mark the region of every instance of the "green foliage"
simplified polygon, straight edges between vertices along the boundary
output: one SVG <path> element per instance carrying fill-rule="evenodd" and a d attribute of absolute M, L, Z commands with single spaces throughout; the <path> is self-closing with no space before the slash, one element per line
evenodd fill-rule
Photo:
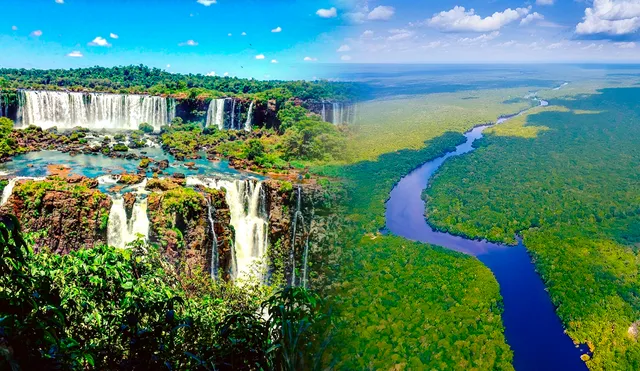
<path fill-rule="evenodd" d="M 130 149 L 125 144 L 121 143 L 117 143 L 112 146 L 112 150 L 118 152 L 126 152 Z"/>
<path fill-rule="evenodd" d="M 15 140 L 10 137 L 13 127 L 13 122 L 9 119 L 5 117 L 0 117 L 0 158 L 11 156 L 17 153 Z"/>
<path fill-rule="evenodd" d="M 249 287 L 245 289 L 226 284 L 216 285 L 209 279 L 180 277 L 164 260 L 158 250 L 139 241 L 122 250 L 105 247 L 78 250 L 64 256 L 42 252 L 35 255 L 22 239 L 16 219 L 3 216 L 0 225 L 1 260 L 0 270 L 0 366 L 4 369 L 221 369 L 303 369 L 314 362 L 315 343 L 324 326 L 325 317 L 319 311 L 322 303 L 317 296 L 299 288 L 286 288 L 266 295 Z"/>
<path fill-rule="evenodd" d="M 501 317 L 501 299 L 498 286 L 491 272 L 476 259 L 461 254 L 395 237 L 373 237 L 365 236 L 347 251 L 344 260 L 351 263 L 340 270 L 342 280 L 336 284 L 337 333 L 329 351 L 336 363 L 335 369 L 380 369 L 447 370 L 451 369 L 512 370 L 512 353 L 505 342 Z"/>
<path fill-rule="evenodd" d="M 329 161 L 344 158 L 345 141 L 344 136 L 332 125 L 323 121 L 317 116 L 311 116 L 296 122 L 288 129 L 283 137 L 283 147 L 285 159 L 320 160 Z"/>
<path fill-rule="evenodd" d="M 154 130 L 153 126 L 147 123 L 141 123 L 139 126 L 139 130 L 140 130 L 146 133 L 152 133 Z"/>
<path fill-rule="evenodd" d="M 532 252 L 537 268 L 549 288 L 552 299 L 569 335 L 577 342 L 588 343 L 595 353 L 587 365 L 594 370 L 640 369 L 640 345 L 628 330 L 640 317 L 640 302 L 636 296 L 640 289 L 638 248 L 640 244 L 640 180 L 640 147 L 638 143 L 640 114 L 637 105 L 640 89 L 606 89 L 595 95 L 550 102 L 569 110 L 548 109 L 522 120 L 498 126 L 480 141 L 475 152 L 447 161 L 437 175 L 427 193 L 429 219 L 437 228 L 474 237 L 512 243 L 514 234 L 521 231 L 526 246 Z M 532 128 L 545 128 L 532 135 Z"/>
<path fill-rule="evenodd" d="M 284 106 L 279 110 L 277 114 L 277 118 L 281 121 L 280 128 L 280 132 L 285 132 L 288 128 L 292 127 L 295 123 L 300 121 L 304 119 L 309 115 L 309 111 L 303 107 L 295 105 L 294 102 L 286 102 Z"/>
<path fill-rule="evenodd" d="M 14 69 L 0 68 L 0 78 L 4 82 L 2 88 L 6 90 L 17 89 L 95 91 L 118 93 L 146 93 L 154 95 L 174 95 L 187 98 L 208 95 L 214 97 L 221 95 L 226 97 L 230 94 L 253 94 L 260 100 L 276 99 L 281 104 L 292 96 L 302 99 L 345 99 L 354 96 L 358 86 L 351 83 L 341 83 L 322 81 L 265 81 L 253 79 L 244 79 L 233 77 L 207 76 L 199 74 L 177 74 L 166 72 L 157 68 L 150 68 L 143 65 L 133 66 L 103 67 L 95 67 L 64 70 L 60 69 L 43 70 L 29 69 Z"/>

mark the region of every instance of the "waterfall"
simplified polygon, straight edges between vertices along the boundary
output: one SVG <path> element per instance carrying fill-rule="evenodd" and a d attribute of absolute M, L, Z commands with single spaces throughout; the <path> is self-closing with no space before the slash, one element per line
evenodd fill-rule
<path fill-rule="evenodd" d="M 211 256 L 211 277 L 214 281 L 218 279 L 219 264 L 218 243 L 217 236 L 215 230 L 215 221 L 213 217 L 213 206 L 211 200 L 207 197 L 208 215 L 208 220 L 211 231 L 212 244 L 211 249 L 212 249 Z"/>
<path fill-rule="evenodd" d="M 323 99 L 322 104 L 322 120 L 326 122 L 327 120 L 326 115 L 325 102 Z"/>
<path fill-rule="evenodd" d="M 173 100 L 161 97 L 141 95 L 130 95 L 99 93 L 89 93 L 46 91 L 31 91 L 24 90 L 19 92 L 19 105 L 18 120 L 20 127 L 35 125 L 46 129 L 55 126 L 61 129 L 70 129 L 79 126 L 95 130 L 101 129 L 120 130 L 137 130 L 140 124 L 145 122 L 153 126 L 155 131 L 159 131 L 162 125 L 168 124 L 175 116 L 175 104 Z"/>
<path fill-rule="evenodd" d="M 342 116 L 343 107 L 341 103 L 334 102 L 332 105 L 332 121 L 333 125 L 337 125 L 343 123 L 342 121 L 343 117 Z"/>
<path fill-rule="evenodd" d="M 145 241 L 148 240 L 149 232 L 149 220 L 147 214 L 147 199 L 137 199 L 133 207 L 131 219 L 127 220 L 126 212 L 124 205 L 124 201 L 122 197 L 112 197 L 112 206 L 109 215 L 107 234 L 109 246 L 124 248 L 127 244 L 136 240 L 138 234 L 142 235 Z"/>
<path fill-rule="evenodd" d="M 200 184 L 210 188 L 218 189 L 225 188 L 226 192 L 225 198 L 230 210 L 231 222 L 235 232 L 235 240 L 231 250 L 232 260 L 232 270 L 231 274 L 234 279 L 243 279 L 255 276 L 263 279 L 264 260 L 267 251 L 268 241 L 268 216 L 266 210 L 266 197 L 262 189 L 262 183 L 252 180 L 236 180 L 206 179 L 202 180 L 188 176 L 186 184 L 192 186 Z M 256 266 L 260 271 L 256 274 L 255 270 Z"/>
<path fill-rule="evenodd" d="M 236 119 L 236 100 L 234 99 L 232 99 L 231 118 L 230 129 L 236 129 L 235 123 Z"/>
<path fill-rule="evenodd" d="M 296 276 L 295 251 L 295 244 L 297 228 L 297 223 L 300 218 L 304 228 L 304 219 L 303 215 L 301 211 L 301 188 L 299 185 L 297 188 L 297 196 L 296 209 L 293 215 L 292 226 L 292 233 L 291 238 L 292 240 L 290 248 L 290 260 L 292 269 L 291 276 L 291 286 L 295 286 Z"/>
<path fill-rule="evenodd" d="M 206 123 L 206 127 L 212 126 L 216 126 L 220 130 L 224 130 L 225 126 L 224 121 L 225 105 L 226 99 L 214 99 L 210 102 L 207 114 Z"/>
<path fill-rule="evenodd" d="M 250 104 L 249 109 L 247 116 L 247 119 L 245 123 L 244 130 L 248 132 L 252 131 L 253 115 L 254 104 L 253 100 Z"/>
<path fill-rule="evenodd" d="M 19 179 L 17 178 L 11 178 L 13 179 L 9 179 L 8 183 L 3 190 L 2 194 L 2 198 L 0 203 L 0 207 L 1 206 L 7 203 L 12 193 L 16 183 Z"/>

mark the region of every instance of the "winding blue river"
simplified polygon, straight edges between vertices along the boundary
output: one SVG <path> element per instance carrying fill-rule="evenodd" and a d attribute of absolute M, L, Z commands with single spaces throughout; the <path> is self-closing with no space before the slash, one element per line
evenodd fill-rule
<path fill-rule="evenodd" d="M 425 217 L 425 204 L 422 195 L 431 178 L 437 170 L 448 158 L 462 155 L 474 150 L 472 143 L 482 137 L 483 130 L 504 122 L 510 118 L 500 118 L 495 124 L 476 127 L 465 134 L 466 142 L 458 146 L 456 150 L 423 165 L 402 179 L 392 191 L 386 205 L 386 229 L 393 234 L 412 240 L 436 245 L 477 257 L 481 261 L 492 271 L 499 284 L 504 303 L 503 320 L 506 340 L 514 352 L 514 366 L 517 371 L 561 370 L 588 370 L 580 357 L 587 349 L 574 345 L 571 339 L 566 335 L 541 278 L 537 273 L 526 249 L 520 240 L 518 246 L 507 246 L 484 241 L 472 240 L 437 231 L 430 227 Z M 548 102 L 540 101 L 544 107 Z"/>

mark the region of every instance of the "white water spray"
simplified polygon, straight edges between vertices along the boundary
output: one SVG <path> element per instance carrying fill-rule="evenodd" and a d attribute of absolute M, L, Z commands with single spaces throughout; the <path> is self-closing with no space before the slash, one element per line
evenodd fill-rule
<path fill-rule="evenodd" d="M 244 130 L 248 132 L 249 132 L 252 130 L 253 118 L 254 102 L 253 101 L 250 103 L 249 110 L 247 115 L 247 119 L 244 126 Z"/>
<path fill-rule="evenodd" d="M 112 206 L 110 211 L 107 231 L 108 245 L 115 247 L 124 248 L 127 244 L 136 240 L 138 235 L 142 235 L 144 240 L 147 241 L 149 236 L 149 220 L 147 214 L 147 199 L 137 199 L 133 207 L 131 219 L 127 221 L 127 217 L 124 205 L 124 201 L 122 197 L 112 197 Z"/>
<path fill-rule="evenodd" d="M 45 129 L 56 126 L 61 129 L 71 129 L 78 126 L 89 128 L 95 130 L 101 129 L 120 130 L 137 130 L 141 123 L 146 122 L 153 126 L 155 131 L 159 131 L 162 125 L 168 124 L 175 116 L 175 104 L 173 100 L 161 97 L 131 94 L 131 95 L 96 93 L 63 92 L 51 91 L 25 91 L 19 91 L 19 104 L 18 121 L 21 127 L 35 125 Z"/>

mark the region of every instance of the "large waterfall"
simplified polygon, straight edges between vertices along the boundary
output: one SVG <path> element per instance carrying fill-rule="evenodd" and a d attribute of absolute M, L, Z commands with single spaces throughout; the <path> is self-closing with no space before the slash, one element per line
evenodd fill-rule
<path fill-rule="evenodd" d="M 214 126 L 221 130 L 229 129 L 230 130 L 245 130 L 250 131 L 251 129 L 254 104 L 253 101 L 250 105 L 247 119 L 243 124 L 241 121 L 242 104 L 234 98 L 225 98 L 223 99 L 215 99 L 211 100 L 207 113 L 206 122 L 206 127 Z"/>
<path fill-rule="evenodd" d="M 225 113 L 225 99 L 214 99 L 210 102 L 207 114 L 206 123 L 206 127 L 215 126 L 220 130 L 223 130 L 225 127 L 224 121 Z"/>
<path fill-rule="evenodd" d="M 356 120 L 357 110 L 357 106 L 355 103 L 329 102 L 322 101 L 320 113 L 323 121 L 331 123 L 335 125 L 346 125 L 353 124 Z"/>
<path fill-rule="evenodd" d="M 109 216 L 107 234 L 109 246 L 124 248 L 127 244 L 136 240 L 138 235 L 142 235 L 144 240 L 148 240 L 149 234 L 149 220 L 147 214 L 147 199 L 137 198 L 133 208 L 131 217 L 128 221 L 124 205 L 124 201 L 122 197 L 112 197 L 112 205 Z"/>
<path fill-rule="evenodd" d="M 244 128 L 246 130 L 245 131 L 249 132 L 252 130 L 253 120 L 253 116 L 254 104 L 256 104 L 252 101 L 250 104 L 248 113 Z"/>
<path fill-rule="evenodd" d="M 46 91 L 35 91 L 25 90 L 19 92 L 19 100 L 18 123 L 19 127 L 26 127 L 32 125 L 48 128 L 56 126 L 60 129 L 69 129 L 79 126 L 95 130 L 101 129 L 116 130 L 137 130 L 140 124 L 145 122 L 153 126 L 156 131 L 160 130 L 161 126 L 169 123 L 175 116 L 175 102 L 171 99 L 142 95 L 129 95 L 98 93 L 89 93 Z"/>
<path fill-rule="evenodd" d="M 266 256 L 268 244 L 268 217 L 266 209 L 266 196 L 262 187 L 262 183 L 252 180 L 237 180 L 205 179 L 201 180 L 191 177 L 187 179 L 187 185 L 203 185 L 209 188 L 219 189 L 226 188 L 226 201 L 230 209 L 231 223 L 235 232 L 234 246 L 231 250 L 232 258 L 232 278 L 241 280 L 251 277 L 257 277 L 262 279 L 265 267 L 264 260 Z"/>

